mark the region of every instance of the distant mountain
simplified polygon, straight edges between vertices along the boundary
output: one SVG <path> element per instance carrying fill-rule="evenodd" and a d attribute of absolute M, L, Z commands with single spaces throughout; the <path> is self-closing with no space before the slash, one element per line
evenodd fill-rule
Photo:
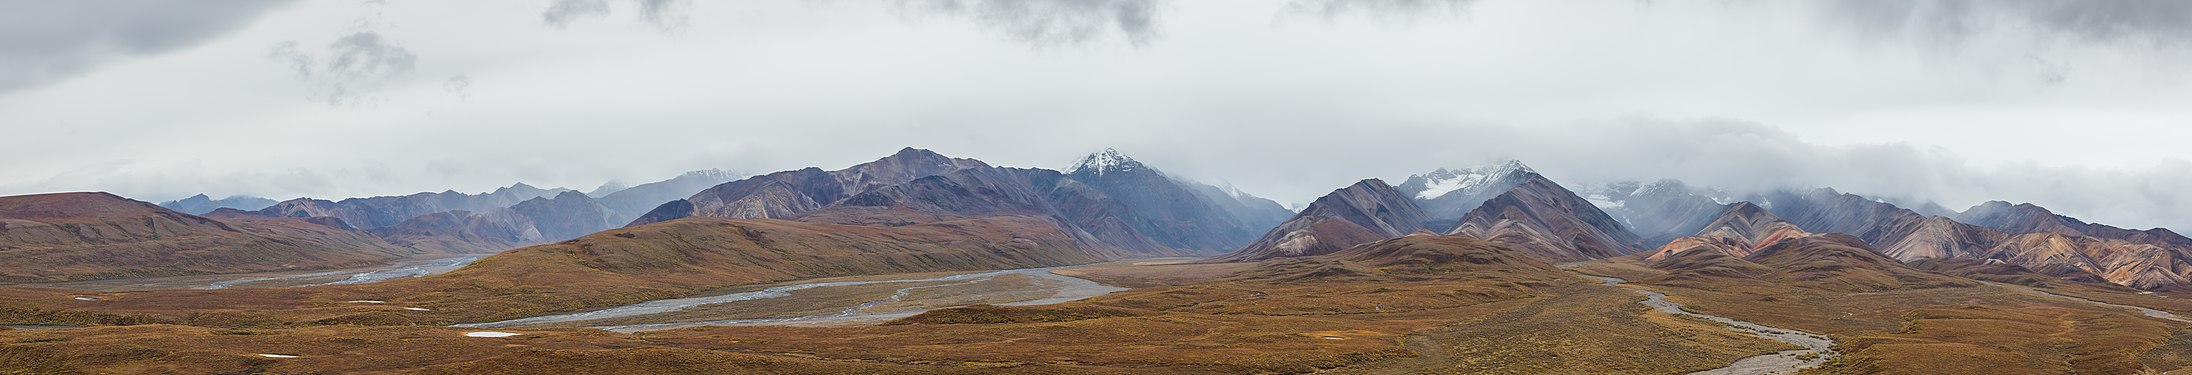
<path fill-rule="evenodd" d="M 604 183 L 592 190 L 585 192 L 586 195 L 596 198 L 601 198 L 614 193 L 625 190 L 630 188 L 631 186 L 620 181 L 616 181 L 612 180 Z"/>
<path fill-rule="evenodd" d="M 1677 238 L 1692 235 L 1709 225 L 1726 207 L 1721 201 L 1724 194 L 1713 190 L 1693 187 L 1676 180 L 1662 180 L 1648 183 L 1629 182 L 1588 185 L 1576 191 L 1616 220 L 1625 224 L 1640 237 L 1644 248 L 1657 248 Z"/>
<path fill-rule="evenodd" d="M 274 200 L 263 198 L 247 196 L 232 196 L 217 200 L 212 199 L 203 193 L 188 198 L 160 203 L 160 206 L 192 215 L 202 215 L 221 208 L 229 208 L 247 211 L 259 210 L 277 204 Z"/>
<path fill-rule="evenodd" d="M 823 171 L 819 167 L 773 173 L 725 183 L 708 188 L 683 200 L 661 204 L 634 220 L 630 225 L 639 225 L 695 216 L 737 218 L 790 218 L 879 187 L 906 183 L 918 178 L 938 175 L 962 169 L 989 166 L 973 159 L 954 159 L 929 151 L 909 147 L 885 158 L 835 171 Z"/>
<path fill-rule="evenodd" d="M 439 254 L 490 254 L 504 250 L 550 242 L 529 218 L 511 209 L 499 208 L 483 212 L 461 211 L 443 211 L 419 216 L 394 225 L 367 230 L 372 234 L 394 244 Z"/>
<path fill-rule="evenodd" d="M 0 282 L 34 282 L 354 267 L 380 264 L 411 254 L 411 250 L 397 247 L 341 227 L 308 222 L 298 219 L 230 222 L 186 214 L 166 208 L 105 193 L 60 193 L 0 197 Z"/>
<path fill-rule="evenodd" d="M 1195 193 L 1202 196 L 1237 219 L 1247 228 L 1255 228 L 1260 232 L 1276 226 L 1295 215 L 1295 211 L 1289 209 L 1275 201 L 1253 195 L 1233 189 L 1191 182 L 1183 182 L 1191 187 Z"/>
<path fill-rule="evenodd" d="M 1286 212 L 1274 202 L 1251 196 L 1224 192 L 1215 187 L 1178 180 L 1112 149 L 1107 149 L 1087 156 L 1065 171 L 1065 176 L 1094 188 L 1124 205 L 1136 218 L 1128 223 L 1149 239 L 1169 247 L 1214 253 L 1232 250 L 1248 243 L 1278 222 L 1269 219 L 1274 212 Z"/>
<path fill-rule="evenodd" d="M 1367 179 L 1320 197 L 1292 218 L 1241 249 L 1213 258 L 1212 261 L 1253 261 L 1273 258 L 1307 256 L 1334 253 L 1359 244 L 1406 235 L 1424 229 L 1422 225 L 1428 220 L 1413 199 L 1381 180 Z"/>
<path fill-rule="evenodd" d="M 1581 196 L 1535 173 L 1523 173 L 1521 183 L 1484 203 L 1464 216 L 1449 235 L 1468 236 L 1508 245 L 1547 259 L 1557 261 L 1572 261 L 1613 257 L 1637 252 L 1638 236 Z"/>
<path fill-rule="evenodd" d="M 1994 259 L 2065 279 L 2083 279 L 2082 273 L 2096 275 L 2118 284 L 2144 289 L 2192 286 L 2192 246 L 2184 246 L 2182 237 L 2163 229 L 2136 231 L 2090 224 L 2053 214 L 2036 206 L 1999 203 L 1982 204 L 1953 219 L 1937 216 L 1928 216 L 1879 201 L 1823 189 L 1799 192 L 1785 191 L 1766 195 L 1770 210 L 1812 233 L 1848 233 L 1869 242 L 1878 253 L 1906 262 L 1943 258 Z"/>
<path fill-rule="evenodd" d="M 352 198 L 336 201 L 302 198 L 278 203 L 256 212 L 264 215 L 282 217 L 335 217 L 361 229 L 373 229 L 391 226 L 422 215 L 452 211 L 470 211 L 481 212 L 510 207 L 526 200 L 557 195 L 570 189 L 543 189 L 521 183 L 489 193 L 473 195 L 449 191 L 438 193 L 420 193 L 403 196 L 388 196 L 364 198 Z"/>
<path fill-rule="evenodd" d="M 2045 208 L 2028 203 L 2016 204 L 2000 201 L 1990 201 L 1973 207 L 1954 217 L 1957 221 L 2012 233 L 2044 232 L 2074 236 L 2089 236 L 2130 242 L 2185 247 L 2192 247 L 2192 239 L 2163 228 L 2134 230 L 2099 224 L 2089 223 L 2067 216 L 2056 214 Z"/>
<path fill-rule="evenodd" d="M 799 220 L 847 224 L 900 225 L 995 216 L 1048 216 L 1088 243 L 1109 245 L 1140 255 L 1185 255 L 1150 239 L 1135 227 L 1139 219 L 1130 207 L 1113 199 L 1099 190 L 1068 178 L 1056 171 L 1040 169 L 998 168 L 984 166 L 964 169 L 940 175 L 920 178 L 903 184 L 882 186 L 799 216 Z"/>
<path fill-rule="evenodd" d="M 549 242 L 567 240 L 600 231 L 619 227 L 622 222 L 614 211 L 588 195 L 573 191 L 566 191 L 550 198 L 535 198 L 512 206 L 508 209 L 525 217 L 540 231 L 541 240 Z"/>
<path fill-rule="evenodd" d="M 606 194 L 587 194 L 611 210 L 618 226 L 628 223 L 647 213 L 652 209 L 665 203 L 690 197 L 708 188 L 738 179 L 743 175 L 716 169 L 687 172 L 671 179 L 618 189 Z M 597 188 L 597 192 L 606 190 Z"/>
<path fill-rule="evenodd" d="M 1532 176 L 1538 175 L 1533 169 L 1516 160 L 1508 160 L 1501 163 L 1473 168 L 1439 169 L 1427 174 L 1413 175 L 1395 188 L 1416 201 L 1428 218 L 1437 224 L 1425 226 L 1436 231 L 1451 230 L 1446 226 L 1487 201 L 1516 187 Z"/>

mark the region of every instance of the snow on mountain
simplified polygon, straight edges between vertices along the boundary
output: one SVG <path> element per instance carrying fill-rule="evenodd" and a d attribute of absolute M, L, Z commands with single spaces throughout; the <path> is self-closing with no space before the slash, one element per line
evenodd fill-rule
<path fill-rule="evenodd" d="M 1534 173 L 1534 170 L 1516 160 L 1509 160 L 1498 164 L 1474 168 L 1447 169 L 1442 168 L 1428 174 L 1411 176 L 1411 179 L 1421 178 L 1424 183 L 1422 190 L 1416 192 L 1415 197 L 1419 199 L 1434 199 L 1458 191 L 1472 192 L 1477 189 L 1517 173 L 1527 172 Z"/>
<path fill-rule="evenodd" d="M 1100 175 L 1111 172 L 1121 172 L 1147 168 L 1142 164 L 1112 148 L 1106 148 L 1100 152 L 1094 153 L 1085 157 L 1066 170 L 1065 174 L 1074 174 L 1085 170 Z"/>

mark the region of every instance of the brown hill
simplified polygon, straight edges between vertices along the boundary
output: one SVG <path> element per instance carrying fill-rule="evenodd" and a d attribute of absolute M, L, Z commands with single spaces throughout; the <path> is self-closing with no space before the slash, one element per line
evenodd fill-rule
<path fill-rule="evenodd" d="M 1522 251 L 1500 244 L 1467 237 L 1445 236 L 1420 232 L 1410 235 L 1368 243 L 1326 256 L 1331 259 L 1359 264 L 1379 269 L 1390 274 L 1424 275 L 1429 274 L 1469 273 L 1488 276 L 1492 273 L 1522 273 L 1561 277 L 1565 272 Z"/>
<path fill-rule="evenodd" d="M 78 280 L 366 266 L 385 262 L 409 254 L 409 250 L 392 246 L 339 227 L 319 225 L 299 220 L 230 223 L 183 213 L 105 193 L 62 193 L 0 197 L 0 280 L 19 282 Z"/>
<path fill-rule="evenodd" d="M 1295 216 L 1242 249 L 1212 258 L 1213 261 L 1254 261 L 1275 258 L 1330 254 L 1370 241 L 1401 236 L 1421 229 L 1425 216 L 1412 200 L 1381 180 L 1367 179 L 1320 197 Z"/>
<path fill-rule="evenodd" d="M 1532 174 L 1521 184 L 1468 213 L 1449 235 L 1468 236 L 1510 245 L 1543 258 L 1556 261 L 1572 261 L 1620 256 L 1636 252 L 1635 245 L 1640 239 L 1621 224 L 1583 198 L 1546 178 Z"/>
<path fill-rule="evenodd" d="M 634 303 L 643 300 L 683 296 L 740 285 L 822 277 L 945 271 L 971 271 L 1085 264 L 1118 258 L 1116 250 L 1085 245 L 1052 219 L 1028 216 L 994 216 L 900 226 L 845 225 L 768 219 L 691 218 L 602 232 L 570 241 L 506 251 L 447 274 L 359 287 L 366 293 L 414 303 L 437 305 L 462 315 L 464 320 L 494 320 L 550 312 Z"/>
<path fill-rule="evenodd" d="M 2077 283 L 2122 287 L 2113 285 L 2107 280 L 2096 275 L 2075 269 L 2052 271 L 2033 270 L 1996 259 L 1984 259 L 1937 258 L 1905 263 L 1916 269 L 1971 279 L 2046 288 L 2058 286 L 2064 283 Z M 2060 278 L 2055 274 L 2065 274 Z"/>
<path fill-rule="evenodd" d="M 1711 249 L 1738 258 L 1745 257 L 1760 249 L 1788 238 L 1808 237 L 1812 235 L 1767 212 L 1762 208 L 1749 202 L 1737 202 L 1728 206 L 1721 215 L 1694 235 L 1673 240 L 1645 259 L 1649 261 L 1658 261 L 1678 253 L 1698 249 Z"/>
<path fill-rule="evenodd" d="M 1921 271 L 1875 253 L 1856 237 L 1840 234 L 1825 234 L 1783 239 L 1759 249 L 1748 256 L 1739 258 L 1720 251 L 1684 251 L 1670 255 L 1652 263 L 1653 268 L 1670 271 L 1661 281 L 1709 289 L 1715 284 L 1730 279 L 1749 279 L 1812 289 L 1855 292 L 1950 286 L 1969 286 L 1973 283 L 1946 276 Z"/>

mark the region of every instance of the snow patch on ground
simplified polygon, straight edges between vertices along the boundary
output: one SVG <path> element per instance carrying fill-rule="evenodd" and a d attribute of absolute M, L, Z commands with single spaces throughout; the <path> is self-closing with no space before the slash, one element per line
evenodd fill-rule
<path fill-rule="evenodd" d="M 523 334 L 505 332 L 483 331 L 479 331 L 477 332 L 468 332 L 463 335 L 467 337 L 490 338 L 500 338 L 518 336 Z"/>

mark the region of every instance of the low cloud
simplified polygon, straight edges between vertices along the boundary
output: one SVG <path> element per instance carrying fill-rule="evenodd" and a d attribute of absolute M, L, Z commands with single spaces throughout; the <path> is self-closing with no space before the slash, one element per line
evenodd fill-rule
<path fill-rule="evenodd" d="M 2036 203 L 2067 215 L 2120 226 L 2192 229 L 2192 219 L 2180 215 L 2192 207 L 2192 194 L 2180 187 L 2192 185 L 2192 164 L 2184 160 L 2160 160 L 2151 165 L 2129 165 L 2118 168 L 2060 167 L 2028 163 L 1980 163 L 1944 149 L 1905 143 L 1829 145 L 1810 142 L 1779 128 L 1753 122 L 1725 119 L 1674 119 L 1638 117 L 1564 125 L 1525 127 L 1471 133 L 1498 135 L 1481 140 L 1452 145 L 1478 151 L 1454 153 L 1466 156 L 1441 160 L 1486 160 L 1515 157 L 1537 167 L 1555 179 L 1568 184 L 1672 178 L 1742 194 L 1778 189 L 1829 187 L 1856 194 L 1915 203 L 1933 201 L 1958 211 L 1988 200 Z"/>

